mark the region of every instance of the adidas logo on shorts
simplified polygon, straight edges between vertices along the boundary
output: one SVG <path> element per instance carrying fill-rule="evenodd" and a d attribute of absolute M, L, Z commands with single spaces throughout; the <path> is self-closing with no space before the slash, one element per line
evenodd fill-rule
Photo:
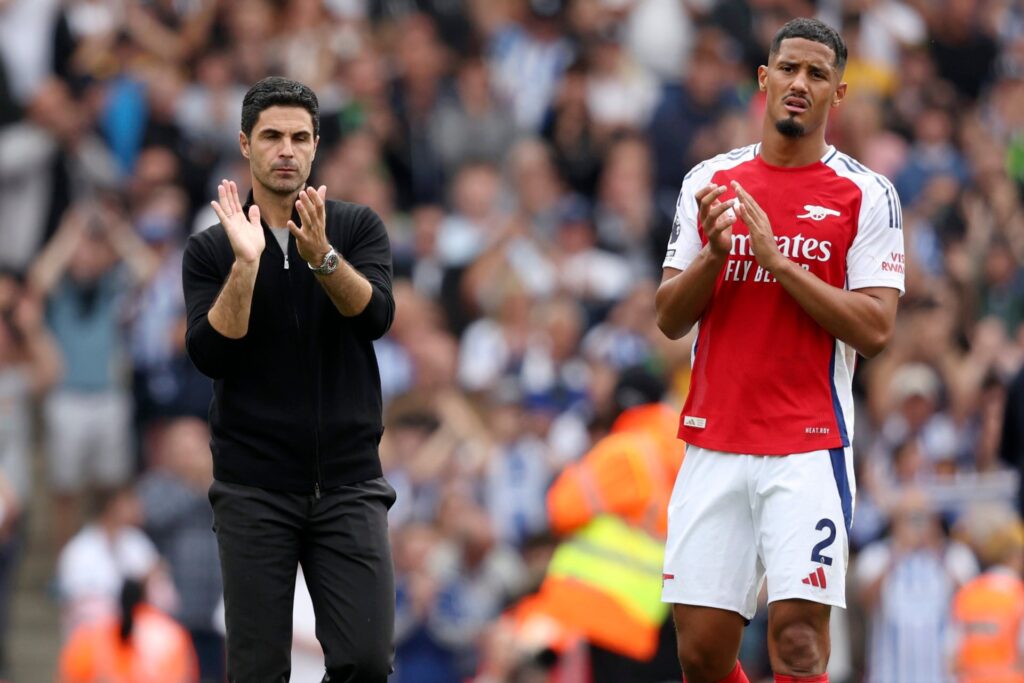
<path fill-rule="evenodd" d="M 817 588 L 825 589 L 827 586 L 826 577 L 822 567 L 819 566 L 814 572 L 810 573 L 807 577 L 802 580 L 802 583 L 811 585 Z"/>

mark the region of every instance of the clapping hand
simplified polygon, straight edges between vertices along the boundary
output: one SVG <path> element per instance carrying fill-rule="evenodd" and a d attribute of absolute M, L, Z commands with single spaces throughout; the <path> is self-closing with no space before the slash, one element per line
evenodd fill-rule
<path fill-rule="evenodd" d="M 247 218 L 240 201 L 235 181 L 222 180 L 218 188 L 219 201 L 212 201 L 211 205 L 225 229 L 237 261 L 251 265 L 257 263 L 265 247 L 265 238 L 260 219 L 260 212 L 256 203 L 250 207 Z"/>
<path fill-rule="evenodd" d="M 739 213 L 748 229 L 750 236 L 750 243 L 751 249 L 759 265 L 765 270 L 772 273 L 786 258 L 780 250 L 775 240 L 774 233 L 767 215 L 755 200 L 737 181 L 733 181 L 732 186 L 737 195 L 739 202 L 738 207 Z"/>
<path fill-rule="evenodd" d="M 732 201 L 723 202 L 718 199 L 727 190 L 725 186 L 718 185 L 711 183 L 697 192 L 695 198 L 699 204 L 699 220 L 710 247 L 715 254 L 726 255 L 730 253 L 731 247 L 732 227 L 736 220 L 736 215 L 732 208 Z"/>
<path fill-rule="evenodd" d="M 302 223 L 302 227 L 297 226 L 294 221 L 288 220 L 287 227 L 295 238 L 296 247 L 301 258 L 314 267 L 320 266 L 325 256 L 331 248 L 325 234 L 326 212 L 325 202 L 326 196 L 326 186 L 322 185 L 317 189 L 309 186 L 302 189 L 295 204 Z"/>

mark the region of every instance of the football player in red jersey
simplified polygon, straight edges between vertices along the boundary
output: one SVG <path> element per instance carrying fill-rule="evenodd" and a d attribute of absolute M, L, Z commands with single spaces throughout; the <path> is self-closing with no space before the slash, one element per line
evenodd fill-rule
<path fill-rule="evenodd" d="M 743 628 L 753 615 L 759 590 L 767 577 L 769 608 L 769 654 L 776 682 L 824 682 L 830 647 L 828 626 L 831 605 L 845 606 L 844 586 L 855 484 L 852 464 L 853 412 L 851 383 L 856 354 L 872 357 L 891 339 L 903 279 L 904 249 L 899 201 L 889 181 L 829 145 L 824 137 L 829 110 L 842 102 L 848 88 L 842 80 L 847 50 L 838 32 L 817 20 L 796 19 L 783 26 L 773 38 L 767 65 L 758 68 L 758 82 L 767 99 L 761 142 L 714 157 L 696 166 L 684 179 L 656 302 L 659 328 L 671 339 L 682 338 L 696 323 L 691 386 L 680 420 L 679 435 L 689 447 L 670 505 L 663 599 L 673 604 L 680 660 L 688 683 L 747 682 L 737 658 Z"/>

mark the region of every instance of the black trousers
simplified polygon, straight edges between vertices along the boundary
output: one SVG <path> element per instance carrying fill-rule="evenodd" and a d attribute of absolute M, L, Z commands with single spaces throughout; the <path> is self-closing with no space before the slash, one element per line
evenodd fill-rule
<path fill-rule="evenodd" d="M 396 494 L 383 477 L 323 492 L 320 497 L 260 489 L 216 480 L 209 490 L 223 576 L 227 640 L 227 671 L 229 683 L 285 683 L 289 682 L 294 593 L 297 566 L 301 563 L 314 607 L 317 637 L 324 649 L 327 671 L 323 680 L 333 683 L 385 683 L 392 666 L 395 598 L 394 575 L 387 525 L 387 514 Z"/>

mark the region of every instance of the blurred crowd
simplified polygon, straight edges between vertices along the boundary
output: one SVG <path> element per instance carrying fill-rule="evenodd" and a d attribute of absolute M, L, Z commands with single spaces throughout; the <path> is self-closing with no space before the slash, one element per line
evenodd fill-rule
<path fill-rule="evenodd" d="M 848 96 L 830 122 L 828 141 L 893 180 L 903 204 L 907 286 L 892 344 L 881 356 L 861 363 L 856 380 L 858 489 L 848 610 L 834 619 L 833 682 L 911 683 L 951 681 L 949 615 L 957 589 L 991 564 L 1019 573 L 1018 482 L 1024 451 L 1024 1 L 1009 0 L 0 0 L 0 633 L 5 634 L 13 577 L 26 548 L 26 516 L 50 505 L 52 545 L 59 553 L 53 578 L 65 638 L 84 625 L 119 613 L 126 578 L 145 583 L 145 598 L 190 633 L 204 681 L 222 681 L 219 570 L 206 491 L 212 478 L 205 418 L 212 387 L 185 358 L 180 258 L 186 236 L 217 222 L 208 204 L 223 177 L 247 190 L 248 169 L 238 150 L 239 110 L 247 86 L 270 74 L 308 83 L 320 96 L 321 137 L 311 182 L 327 185 L 328 197 L 370 205 L 388 226 L 394 256 L 396 321 L 377 347 L 385 404 L 384 469 L 399 497 L 390 517 L 399 587 L 396 682 L 546 681 L 545 663 L 493 625 L 511 603 L 537 586 L 556 542 L 544 508 L 551 481 L 606 433 L 614 414 L 613 387 L 625 369 L 639 367 L 665 382 L 665 401 L 680 406 L 689 382 L 689 343 L 667 341 L 655 327 L 653 301 L 682 176 L 699 160 L 757 140 L 764 103 L 754 79 L 776 29 L 793 16 L 816 16 L 840 28 L 849 45 Z M 751 679 L 767 670 L 762 619 L 748 629 L 742 655 Z M 296 666 L 319 653 L 302 597 L 297 601 Z"/>

